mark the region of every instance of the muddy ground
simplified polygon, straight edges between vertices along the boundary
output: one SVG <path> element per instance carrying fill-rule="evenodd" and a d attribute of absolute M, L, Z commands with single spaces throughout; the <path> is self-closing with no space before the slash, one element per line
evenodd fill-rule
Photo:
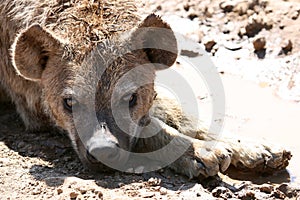
<path fill-rule="evenodd" d="M 223 174 L 207 179 L 190 180 L 167 169 L 140 175 L 115 172 L 107 174 L 94 174 L 84 169 L 73 150 L 68 139 L 62 134 L 55 131 L 49 132 L 26 132 L 12 104 L 1 104 L 0 110 L 0 199 L 140 199 L 144 198 L 155 199 L 300 199 L 300 185 L 292 181 L 288 171 L 279 172 L 273 175 L 264 176 L 239 172 L 232 168 Z M 174 1 L 152 0 L 145 2 L 142 13 L 149 13 L 153 11 L 165 17 L 177 31 L 189 37 L 206 49 L 215 63 L 221 76 L 226 76 L 225 79 L 237 79 L 235 84 L 247 79 L 255 82 L 262 87 L 268 87 L 279 97 L 299 104 L 300 100 L 299 52 L 300 48 L 300 1 L 263 0 L 255 1 L 245 1 L 237 0 L 227 1 L 205 0 L 201 1 L 197 0 Z M 236 122 L 237 118 L 231 121 Z"/>

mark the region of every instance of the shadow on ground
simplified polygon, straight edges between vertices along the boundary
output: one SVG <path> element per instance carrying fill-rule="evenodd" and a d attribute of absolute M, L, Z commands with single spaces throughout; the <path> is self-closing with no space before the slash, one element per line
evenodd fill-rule
<path fill-rule="evenodd" d="M 96 174 L 84 169 L 72 147 L 68 138 L 62 133 L 58 131 L 40 132 L 30 132 L 25 130 L 21 120 L 16 113 L 13 105 L 9 104 L 0 104 L 0 122 L 1 126 L 0 135 L 0 140 L 10 149 L 18 153 L 22 157 L 39 159 L 34 163 L 28 162 L 30 174 L 34 180 L 43 181 L 50 187 L 57 187 L 64 184 L 64 177 L 77 177 L 86 180 L 95 180 L 96 184 L 104 188 L 112 189 L 120 187 L 120 184 L 124 185 L 146 181 L 152 178 L 161 181 L 161 186 L 173 191 L 189 189 L 199 182 L 200 180 L 189 180 L 185 177 L 178 175 L 167 169 L 140 175 L 136 174 L 128 174 L 114 171 Z M 281 172 L 273 176 L 265 176 L 265 177 L 238 171 L 231 167 L 225 174 L 236 180 L 247 180 L 257 184 L 267 183 L 277 183 L 288 182 L 289 176 L 286 171 Z M 217 177 L 201 180 L 202 185 L 207 189 L 216 187 L 219 185 L 230 185 L 223 182 Z M 9 155 L 1 155 L 1 157 L 9 157 Z M 20 166 L 10 166 L 16 168 Z"/>
<path fill-rule="evenodd" d="M 0 140 L 10 149 L 16 152 L 22 157 L 35 158 L 41 161 L 41 164 L 35 163 L 33 164 L 29 162 L 30 167 L 29 172 L 34 179 L 40 181 L 45 181 L 48 186 L 55 187 L 62 185 L 64 183 L 64 179 L 58 178 L 56 182 L 48 177 L 72 177 L 75 176 L 82 179 L 94 179 L 98 185 L 107 188 L 116 188 L 120 186 L 120 183 L 125 184 L 130 184 L 136 182 L 146 181 L 152 177 L 162 180 L 164 186 L 168 189 L 174 190 L 187 188 L 187 185 L 193 186 L 197 182 L 196 180 L 190 181 L 187 178 L 173 174 L 170 170 L 164 170 L 160 172 L 153 172 L 140 175 L 134 174 L 128 174 L 114 171 L 102 173 L 94 173 L 87 170 L 83 167 L 78 158 L 71 145 L 71 143 L 67 136 L 57 130 L 52 130 L 48 132 L 32 132 L 26 131 L 21 120 L 16 113 L 13 105 L 9 104 L 0 104 L 0 121 L 1 125 L 0 136 Z M 183 187 L 181 184 L 190 182 Z M 7 155 L 3 155 L 0 157 L 10 157 Z M 49 164 L 44 164 L 44 162 L 51 163 Z M 15 168 L 19 166 L 11 166 Z"/>

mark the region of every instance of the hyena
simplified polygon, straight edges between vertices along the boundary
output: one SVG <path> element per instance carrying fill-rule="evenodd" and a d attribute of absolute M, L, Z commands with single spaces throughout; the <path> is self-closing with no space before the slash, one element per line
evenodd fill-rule
<path fill-rule="evenodd" d="M 2 57 L 0 61 L 0 86 L 15 105 L 18 112 L 28 130 L 48 130 L 55 126 L 67 133 L 82 163 L 91 169 L 100 171 L 116 167 L 118 169 L 139 172 L 146 170 L 137 170 L 139 164 L 131 164 L 132 158 L 142 155 L 142 159 L 137 159 L 141 164 L 152 163 L 150 168 L 156 169 L 167 164 L 170 168 L 191 178 L 201 175 L 208 177 L 224 171 L 231 165 L 252 171 L 265 172 L 283 169 L 287 166 L 291 156 L 290 151 L 263 144 L 251 144 L 235 139 L 219 139 L 194 125 L 191 119 L 183 113 L 176 103 L 157 94 L 154 88 L 155 72 L 172 66 L 177 57 L 177 44 L 176 39 L 169 25 L 156 15 L 152 14 L 141 20 L 137 13 L 136 2 L 129 0 L 2 0 L 0 4 L 0 53 Z M 168 157 L 175 157 L 174 162 L 166 163 Z M 164 48 L 154 48 L 158 44 Z M 163 148 L 172 143 L 171 148 Z M 150 154 L 156 151 L 160 153 Z"/>

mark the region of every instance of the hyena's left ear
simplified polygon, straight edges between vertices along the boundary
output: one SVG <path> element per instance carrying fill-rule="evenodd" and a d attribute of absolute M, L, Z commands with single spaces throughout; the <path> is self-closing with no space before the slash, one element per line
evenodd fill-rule
<path fill-rule="evenodd" d="M 61 47 L 61 42 L 57 39 L 49 32 L 44 29 L 38 25 L 33 25 L 19 34 L 16 38 L 14 43 L 12 47 L 12 56 L 13 64 L 18 74 L 27 80 L 36 81 L 40 80 L 43 72 L 45 68 L 50 57 L 54 55 L 54 54 L 58 54 Z"/>
<path fill-rule="evenodd" d="M 156 70 L 159 70 L 167 68 L 173 65 L 176 60 L 178 51 L 177 48 L 177 43 L 176 38 L 174 33 L 168 24 L 163 21 L 160 17 L 154 14 L 152 14 L 145 18 L 145 19 L 139 26 L 132 34 L 132 41 L 136 47 L 145 51 L 149 61 L 154 64 L 155 64 Z"/>

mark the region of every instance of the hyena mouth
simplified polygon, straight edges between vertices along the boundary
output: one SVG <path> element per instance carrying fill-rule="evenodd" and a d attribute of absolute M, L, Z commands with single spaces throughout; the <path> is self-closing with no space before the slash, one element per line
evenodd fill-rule
<path fill-rule="evenodd" d="M 93 144 L 87 147 L 86 154 L 86 158 L 90 164 L 94 165 L 92 166 L 99 165 L 104 165 L 110 168 L 115 169 L 116 167 L 119 168 L 122 166 L 125 166 L 129 158 L 129 152 L 126 151 L 120 148 L 117 144 L 113 143 L 109 143 L 101 144 L 98 142 L 94 142 Z"/>
<path fill-rule="evenodd" d="M 111 168 L 115 168 L 115 166 L 124 165 L 128 160 L 130 152 L 126 151 L 122 149 L 117 141 L 113 140 L 106 136 L 102 134 L 95 134 L 93 137 L 88 140 L 86 148 L 86 157 L 89 162 L 93 164 L 101 163 Z"/>

